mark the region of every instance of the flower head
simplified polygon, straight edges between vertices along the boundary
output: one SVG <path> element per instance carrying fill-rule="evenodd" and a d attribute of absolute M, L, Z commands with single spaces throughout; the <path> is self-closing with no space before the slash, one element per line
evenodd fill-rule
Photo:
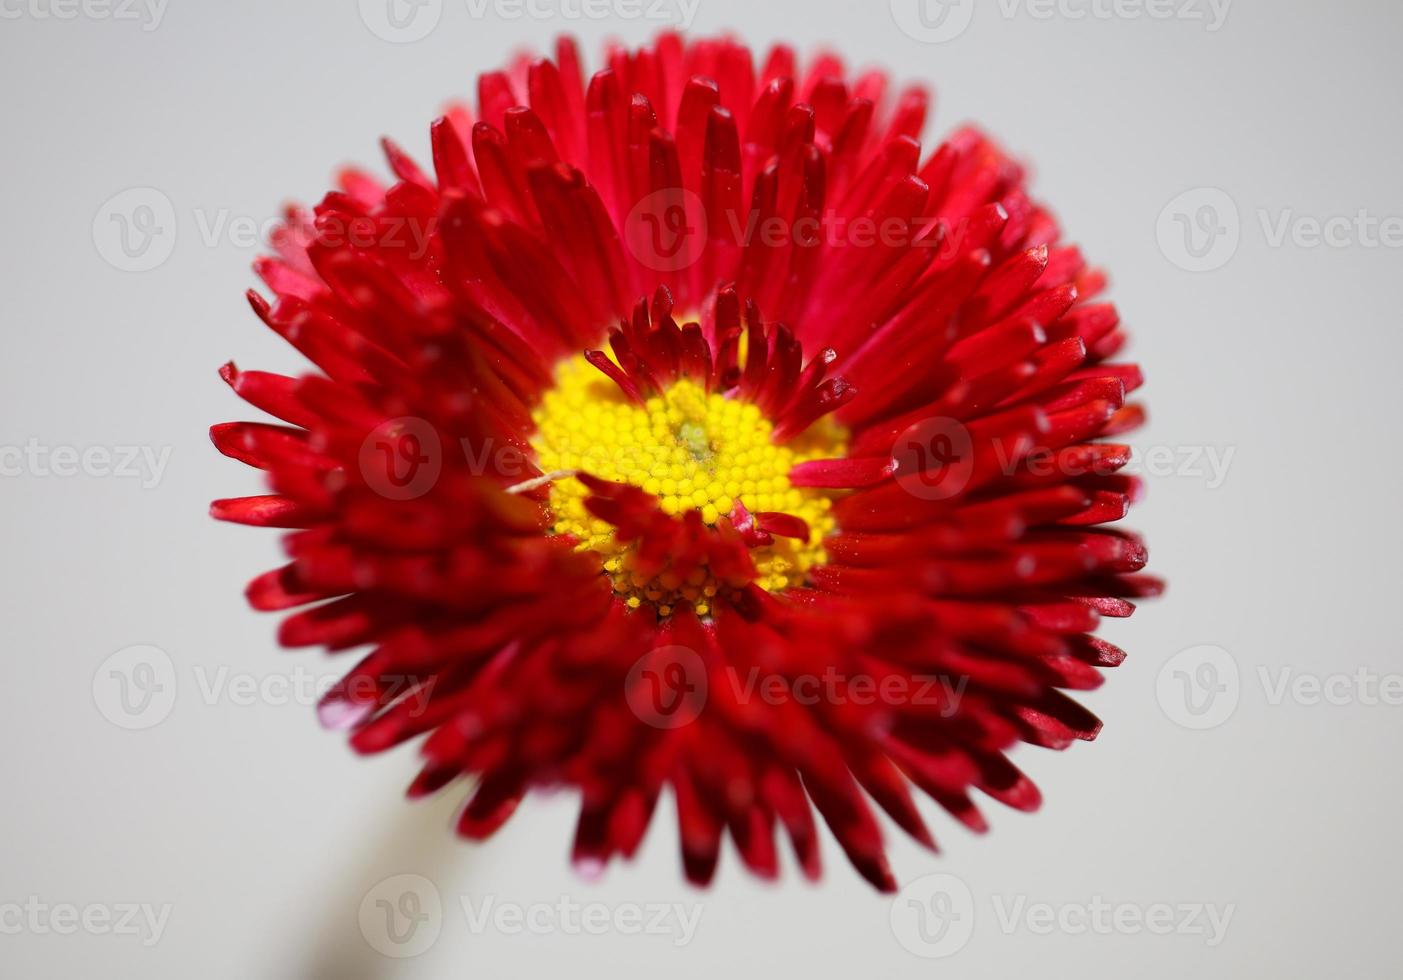
<path fill-rule="evenodd" d="M 666 35 L 640 51 L 617 49 L 586 83 L 574 43 L 480 78 L 477 113 L 455 106 L 433 124 L 431 172 L 386 141 L 392 184 L 352 169 L 311 213 L 292 208 L 257 269 L 274 298 L 249 293 L 254 312 L 316 366 L 301 379 L 225 367 L 223 377 L 248 403 L 280 420 L 215 426 L 220 451 L 266 471 L 271 494 L 214 503 L 217 518 L 286 530 L 289 562 L 250 584 L 255 608 L 291 612 L 280 628 L 284 645 L 370 650 L 326 698 L 320 715 L 368 753 L 426 734 L 415 796 L 473 777 L 457 830 L 475 839 L 495 832 L 532 787 L 572 786 L 583 798 L 573 855 L 585 867 L 636 851 L 662 792 L 675 795 L 687 877 L 709 882 L 725 835 L 756 874 L 777 873 L 776 823 L 787 833 L 804 873 L 819 874 L 816 811 L 862 875 L 884 890 L 894 885 L 871 803 L 932 848 L 912 786 L 975 831 L 985 827 L 971 791 L 1032 810 L 1040 795 L 1004 753 L 1018 741 L 1056 748 L 1096 736 L 1100 723 L 1063 692 L 1094 688 L 1124 654 L 1093 634 L 1101 616 L 1128 616 L 1133 598 L 1155 592 L 1139 539 L 1111 528 L 1139 492 L 1116 436 L 1140 423 L 1138 368 L 1113 360 L 1124 340 L 1114 308 L 1095 300 L 1105 283 L 1024 190 L 1022 169 L 970 128 L 923 155 L 924 91 L 891 93 L 881 72 L 851 77 L 827 54 L 800 71 L 792 51 L 778 46 L 759 67 L 741 44 Z"/>

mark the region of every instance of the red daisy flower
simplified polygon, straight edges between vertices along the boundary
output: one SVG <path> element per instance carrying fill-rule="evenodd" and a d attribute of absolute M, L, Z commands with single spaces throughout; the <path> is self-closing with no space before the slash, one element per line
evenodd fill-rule
<path fill-rule="evenodd" d="M 776 874 L 775 822 L 782 825 L 807 876 L 819 875 L 816 809 L 859 872 L 882 890 L 894 887 L 872 801 L 919 841 L 934 846 L 910 793 L 913 785 L 974 831 L 985 829 L 972 789 L 1023 811 L 1037 807 L 1038 791 L 1004 754 L 1017 741 L 1058 748 L 1096 735 L 1100 723 L 1062 691 L 1093 689 L 1124 653 L 1092 634 L 1101 616 L 1128 616 L 1132 598 L 1155 592 L 1139 539 L 1111 528 L 1138 493 L 1125 446 L 1106 442 L 1144 418 L 1126 396 L 1142 382 L 1138 367 L 1111 361 L 1125 341 L 1113 306 L 1093 301 L 1105 283 L 1023 189 L 1023 171 L 981 133 L 963 129 L 922 159 L 927 94 L 915 87 L 891 97 L 879 71 L 849 79 L 837 57 L 821 55 L 801 75 L 792 50 L 777 46 L 758 69 L 743 45 L 667 35 L 640 51 L 615 50 L 586 84 L 575 44 L 480 78 L 477 114 L 456 106 L 432 125 L 432 174 L 386 141 L 393 185 L 351 170 L 310 214 L 293 208 L 256 269 L 276 299 L 248 294 L 255 312 L 317 367 L 301 379 L 225 367 L 223 377 L 243 399 L 287 424 L 229 423 L 212 430 L 219 450 L 267 472 L 271 495 L 215 502 L 216 518 L 288 530 L 289 564 L 256 578 L 247 594 L 258 610 L 292 610 L 279 635 L 285 646 L 372 647 L 323 703 L 322 718 L 371 753 L 427 733 L 414 797 L 474 776 L 457 831 L 481 839 L 502 826 L 531 787 L 573 786 L 583 797 L 573 857 L 587 867 L 636 851 L 662 791 L 674 793 L 687 877 L 708 883 L 727 833 L 754 873 Z"/>

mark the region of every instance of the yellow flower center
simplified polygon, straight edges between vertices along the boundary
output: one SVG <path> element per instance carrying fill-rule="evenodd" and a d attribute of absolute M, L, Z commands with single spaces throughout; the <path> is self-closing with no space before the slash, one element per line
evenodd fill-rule
<path fill-rule="evenodd" d="M 656 496 L 669 516 L 696 509 L 708 526 L 729 515 L 737 501 L 752 513 L 783 512 L 802 518 L 811 530 L 807 541 L 775 536 L 774 543 L 751 549 L 758 585 L 772 592 L 802 583 L 809 569 L 827 560 L 822 540 L 834 529 L 830 492 L 792 487 L 787 474 L 799 462 L 843 455 L 843 433 L 825 418 L 782 447 L 771 443 L 773 425 L 754 404 L 708 393 L 699 383 L 683 378 L 641 407 L 581 356 L 564 361 L 557 370 L 557 382 L 533 414 L 537 429 L 532 441 L 542 472 L 582 471 L 607 480 L 630 484 Z M 665 617 L 681 602 L 691 603 L 699 615 L 709 615 L 713 597 L 726 589 L 703 566 L 683 581 L 665 571 L 651 578 L 634 571 L 632 545 L 616 541 L 614 526 L 589 514 L 584 503 L 590 493 L 580 481 L 572 477 L 553 480 L 550 495 L 555 533 L 578 539 L 578 549 L 597 552 L 617 594 L 633 609 L 651 602 Z"/>

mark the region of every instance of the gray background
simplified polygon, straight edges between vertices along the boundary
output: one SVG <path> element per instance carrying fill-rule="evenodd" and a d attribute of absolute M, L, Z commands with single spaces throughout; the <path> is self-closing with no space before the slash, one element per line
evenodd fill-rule
<path fill-rule="evenodd" d="M 411 750 L 359 761 L 299 703 L 204 690 L 232 676 L 276 679 L 339 670 L 343 663 L 275 649 L 275 620 L 246 610 L 241 586 L 279 558 L 277 534 L 215 524 L 204 515 L 208 499 L 259 490 L 256 476 L 210 449 L 207 425 L 249 415 L 215 375 L 220 363 L 297 372 L 298 357 L 255 321 L 241 298 L 257 248 L 207 229 L 223 217 L 266 222 L 286 199 L 315 200 L 340 162 L 379 164 L 375 138 L 388 133 L 427 160 L 427 126 L 447 97 L 471 95 L 476 73 L 568 29 L 595 55 L 606 34 L 638 41 L 662 22 L 474 15 L 466 0 L 445 0 L 437 28 L 417 43 L 391 44 L 369 30 L 354 2 L 172 0 L 158 23 L 82 13 L 72 20 L 7 0 L 0 30 L 3 347 L 0 351 L 0 447 L 142 447 L 171 454 L 159 481 L 97 472 L 64 477 L 27 462 L 0 480 L 0 599 L 6 610 L 0 714 L 0 903 L 170 905 L 161 939 L 24 927 L 0 936 L 0 972 L 9 977 L 710 976 L 1014 976 L 1389 977 L 1400 912 L 1398 705 L 1377 704 L 1337 680 L 1338 705 L 1273 691 L 1280 678 L 1398 674 L 1398 403 L 1400 252 L 1352 231 L 1333 246 L 1272 239 L 1279 220 L 1401 216 L 1398 48 L 1403 12 L 1385 3 L 1235 0 L 1221 24 L 1153 18 L 1140 6 L 1068 1 L 1050 17 L 981 0 L 968 29 L 945 43 L 923 43 L 900 30 L 886 3 L 700 1 L 693 32 L 734 28 L 754 43 L 835 44 L 855 67 L 877 62 L 938 89 L 934 135 L 975 118 L 1035 166 L 1035 187 L 1090 257 L 1105 265 L 1147 375 L 1152 424 L 1134 442 L 1173 453 L 1134 517 L 1172 591 L 1108 633 L 1133 654 L 1086 702 L 1107 721 L 1101 741 L 1058 755 L 1027 747 L 1014 756 L 1045 790 L 1045 808 L 1032 818 L 989 807 L 994 832 L 978 839 L 931 812 L 945 854 L 936 859 L 891 834 L 900 880 L 954 874 L 970 889 L 968 945 L 930 963 L 902 943 L 890 900 L 873 895 L 826 841 L 823 885 L 754 883 L 728 854 L 716 887 L 704 894 L 681 885 L 670 808 L 660 813 L 639 860 L 586 884 L 566 867 L 573 800 L 535 799 L 485 848 L 450 842 L 451 797 L 411 808 L 399 796 L 415 767 Z M 471 931 L 460 896 L 475 903 L 702 904 L 696 936 L 679 948 L 677 936 Z M 382 879 L 407 872 L 428 876 L 444 902 L 437 942 L 414 959 L 384 959 L 357 923 L 363 897 Z M 1219 943 L 1182 920 L 1165 936 L 1125 926 L 1100 933 L 1002 922 L 996 908 L 1048 904 L 1057 915 L 1101 899 L 1123 909 L 1197 903 L 1232 912 Z M 174 207 L 173 250 L 157 268 L 137 273 L 113 267 L 106 201 L 130 187 L 155 187 Z M 167 652 L 175 701 L 161 723 L 130 732 L 110 721 L 109 656 L 139 643 Z M 1238 212 L 1239 248 L 1196 274 L 1173 243 L 1171 201 L 1192 221 L 1206 200 L 1199 188 L 1222 190 Z M 1173 696 L 1183 650 L 1188 676 L 1212 679 L 1232 712 L 1201 731 Z M 1235 454 L 1221 481 L 1191 459 L 1208 449 Z M 1232 231 L 1222 207 L 1209 224 Z"/>

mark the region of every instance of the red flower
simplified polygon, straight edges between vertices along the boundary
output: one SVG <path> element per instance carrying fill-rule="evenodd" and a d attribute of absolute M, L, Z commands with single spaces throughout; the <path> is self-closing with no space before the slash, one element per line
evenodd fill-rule
<path fill-rule="evenodd" d="M 586 84 L 575 45 L 480 78 L 478 114 L 456 106 L 432 126 L 432 175 L 387 141 L 392 186 L 351 170 L 311 214 L 293 210 L 257 269 L 276 300 L 249 293 L 255 312 L 317 367 L 301 379 L 224 368 L 238 395 L 287 424 L 229 423 L 212 431 L 221 452 L 267 471 L 271 495 L 215 502 L 216 518 L 287 529 L 290 562 L 249 586 L 256 609 L 293 610 L 279 633 L 285 646 L 373 647 L 324 702 L 322 716 L 370 753 L 427 733 L 415 796 L 477 776 L 457 829 L 472 839 L 492 834 L 531 787 L 569 785 L 583 796 L 573 856 L 587 866 L 635 852 L 663 789 L 675 793 L 687 877 L 709 882 L 727 832 L 754 873 L 776 874 L 775 821 L 780 822 L 806 875 L 819 875 L 816 809 L 860 872 L 882 890 L 894 887 L 870 799 L 919 841 L 934 846 L 909 792 L 912 784 L 973 830 L 985 829 L 972 788 L 1020 810 L 1036 808 L 1039 792 L 1003 753 L 1019 740 L 1057 749 L 1097 734 L 1099 722 L 1062 692 L 1095 688 L 1124 653 L 1092 635 L 1101 616 L 1128 616 L 1132 598 L 1154 592 L 1139 539 L 1111 528 L 1138 494 L 1123 445 L 1105 443 L 1143 420 L 1126 396 L 1142 382 L 1138 367 L 1112 361 L 1124 341 L 1113 306 L 1093 301 L 1105 283 L 1024 190 L 1022 170 L 981 133 L 963 129 L 923 160 L 919 143 L 928 97 L 913 87 L 891 98 L 880 72 L 849 78 L 834 56 L 821 56 L 801 74 L 789 48 L 775 48 L 758 71 L 744 46 L 666 36 L 638 52 L 617 49 Z"/>

